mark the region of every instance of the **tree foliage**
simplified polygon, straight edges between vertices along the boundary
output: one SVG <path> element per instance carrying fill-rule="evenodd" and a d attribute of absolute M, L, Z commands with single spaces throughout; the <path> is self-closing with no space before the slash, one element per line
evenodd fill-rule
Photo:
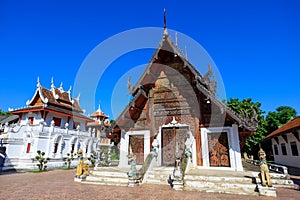
<path fill-rule="evenodd" d="M 37 165 L 39 169 L 39 171 L 45 171 L 47 168 L 47 164 L 46 166 L 47 162 L 51 159 L 49 158 L 45 158 L 44 155 L 45 157 L 45 152 L 40 151 L 42 150 L 37 150 L 37 154 L 35 158 L 32 160 L 36 160 L 38 161 Z"/>
<path fill-rule="evenodd" d="M 253 114 L 253 108 L 258 116 L 257 121 L 258 119 L 258 128 L 253 135 L 248 138 L 244 147 L 242 151 L 252 155 L 256 156 L 258 151 L 259 145 L 266 136 L 276 130 L 281 126 L 297 116 L 297 112 L 294 108 L 287 106 L 282 106 L 278 107 L 275 111 L 269 112 L 264 118 L 264 111 L 260 108 L 262 103 L 257 102 L 253 102 L 251 98 L 240 100 L 236 98 L 229 98 L 231 99 L 227 102 L 227 106 L 240 115 L 243 116 L 247 115 L 250 116 Z M 266 141 L 268 142 L 262 144 L 265 150 L 269 155 L 272 151 L 270 141 Z"/>
<path fill-rule="evenodd" d="M 11 116 L 12 114 L 8 112 L 2 111 L 4 110 L 0 109 L 0 115 Z"/>
<path fill-rule="evenodd" d="M 77 154 L 72 151 L 74 150 L 71 150 L 70 153 L 67 153 L 67 158 L 65 158 L 65 165 L 67 165 L 67 168 L 70 169 L 71 167 L 71 163 L 74 159 L 74 158 L 76 155 Z"/>
<path fill-rule="evenodd" d="M 252 112 L 255 111 L 258 117 L 257 116 L 258 127 L 254 134 L 247 139 L 245 145 L 242 150 L 243 152 L 247 152 L 249 154 L 255 155 L 258 148 L 258 145 L 266 135 L 267 134 L 267 130 L 265 129 L 266 123 L 266 122 L 263 115 L 265 112 L 259 107 L 261 107 L 261 103 L 257 102 L 253 102 L 251 98 L 244 99 L 240 101 L 239 99 L 235 98 L 229 98 L 231 99 L 227 102 L 227 106 L 237 113 L 242 116 L 246 115 L 251 116 L 255 113 Z"/>
<path fill-rule="evenodd" d="M 270 133 L 276 130 L 281 126 L 285 124 L 292 119 L 297 117 L 297 113 L 295 109 L 291 107 L 287 106 L 281 106 L 275 109 L 277 111 L 269 112 L 266 117 L 267 124 L 266 128 L 268 132 L 269 133 Z"/>

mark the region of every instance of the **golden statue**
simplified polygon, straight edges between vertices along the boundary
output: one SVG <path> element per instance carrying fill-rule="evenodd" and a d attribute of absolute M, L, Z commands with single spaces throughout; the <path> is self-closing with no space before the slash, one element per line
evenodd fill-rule
<path fill-rule="evenodd" d="M 258 153 L 258 155 L 260 162 L 260 170 L 259 177 L 261 181 L 262 186 L 267 186 L 272 187 L 272 184 L 271 184 L 269 171 L 266 159 L 266 155 L 263 149 L 261 147 Z"/>
<path fill-rule="evenodd" d="M 83 150 L 81 149 L 79 149 L 77 153 L 77 154 L 79 157 L 79 162 L 77 166 L 76 175 L 75 177 L 78 178 L 83 178 L 87 176 L 88 174 L 88 165 L 86 164 L 87 158 L 84 159 L 83 156 Z"/>

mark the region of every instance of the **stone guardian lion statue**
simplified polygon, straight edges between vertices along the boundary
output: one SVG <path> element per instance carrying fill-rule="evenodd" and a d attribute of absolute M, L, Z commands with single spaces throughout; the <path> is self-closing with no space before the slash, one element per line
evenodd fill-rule
<path fill-rule="evenodd" d="M 260 149 L 258 153 L 258 155 L 260 162 L 260 170 L 259 177 L 261 181 L 262 186 L 267 186 L 272 187 L 271 181 L 270 180 L 270 176 L 268 166 L 267 164 L 265 151 L 261 148 Z"/>

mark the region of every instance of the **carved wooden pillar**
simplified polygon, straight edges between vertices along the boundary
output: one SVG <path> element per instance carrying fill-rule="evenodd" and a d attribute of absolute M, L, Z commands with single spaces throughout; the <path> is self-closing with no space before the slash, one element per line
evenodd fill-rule
<path fill-rule="evenodd" d="M 195 118 L 196 130 L 196 144 L 197 160 L 197 165 L 202 166 L 203 164 L 202 151 L 201 136 L 201 126 L 203 126 L 199 124 L 199 119 L 197 118 Z"/>

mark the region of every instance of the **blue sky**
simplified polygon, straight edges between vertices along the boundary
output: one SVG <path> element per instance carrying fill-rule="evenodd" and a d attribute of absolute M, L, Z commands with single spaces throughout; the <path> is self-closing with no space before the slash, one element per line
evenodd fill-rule
<path fill-rule="evenodd" d="M 111 37 L 124 31 L 145 27 L 163 27 L 163 9 L 167 8 L 167 27 L 184 34 L 201 44 L 214 61 L 222 77 L 228 99 L 232 97 L 241 99 L 251 97 L 253 101 L 262 103 L 262 109 L 267 112 L 275 110 L 279 106 L 284 105 L 293 106 L 300 114 L 300 89 L 299 85 L 300 65 L 300 1 L 280 0 L 214 1 L 175 1 L 159 0 L 139 1 L 135 0 L 125 1 L 81 1 L 77 0 L 67 1 L 29 1 L 0 0 L 0 65 L 1 69 L 0 108 L 6 112 L 9 108 L 17 108 L 25 106 L 27 100 L 31 98 L 35 91 L 37 77 L 39 76 L 43 87 L 50 88 L 52 76 L 57 87 L 63 82 L 64 89 L 68 90 L 73 84 L 80 68 L 89 54 L 101 43 Z M 126 84 L 122 89 L 115 85 L 121 78 L 126 80 L 128 71 L 135 69 L 141 72 L 154 53 L 154 49 L 145 49 L 122 55 L 114 60 L 102 77 L 97 86 L 97 92 L 89 105 L 83 104 L 87 114 L 98 108 L 99 102 L 103 111 L 114 119 L 127 102 L 123 100 L 118 102 L 118 97 L 124 95 L 129 100 L 129 95 L 126 96 Z M 179 34 L 178 38 L 182 51 L 186 45 L 189 56 L 195 52 L 189 52 L 189 45 L 182 42 Z M 80 101 L 85 101 L 85 91 L 81 91 Z M 119 107 L 114 113 L 110 107 Z M 99 56 L 99 62 L 107 55 Z M 76 97 L 78 93 L 74 92 L 71 96 Z"/>

